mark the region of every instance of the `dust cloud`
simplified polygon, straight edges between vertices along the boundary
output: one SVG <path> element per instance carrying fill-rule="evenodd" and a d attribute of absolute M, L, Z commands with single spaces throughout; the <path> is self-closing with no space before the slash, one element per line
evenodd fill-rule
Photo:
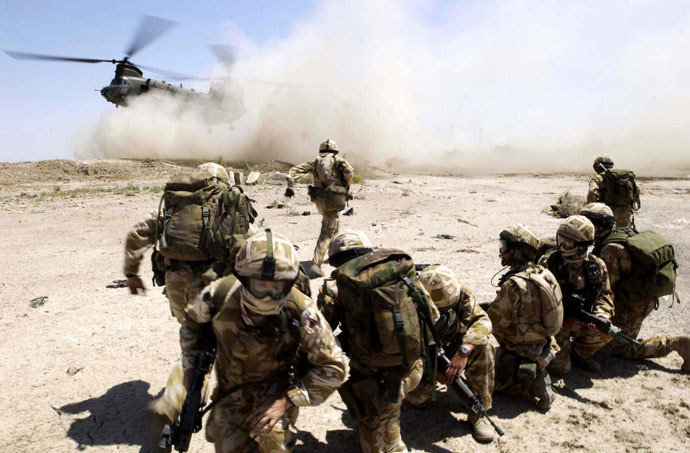
<path fill-rule="evenodd" d="M 690 19 L 685 2 L 504 2 L 364 1 L 351 2 L 328 1 L 320 3 L 285 36 L 257 45 L 230 23 L 223 26 L 227 41 L 242 49 L 232 78 L 241 88 L 246 113 L 231 124 L 215 122 L 234 115 L 222 110 L 209 115 L 208 108 L 168 98 L 141 96 L 127 109 L 118 109 L 96 120 L 87 133 L 74 138 L 77 156 L 117 157 L 204 158 L 257 161 L 275 159 L 296 162 L 314 157 L 319 142 L 332 137 L 352 162 L 394 167 L 436 168 L 446 171 L 590 171 L 592 158 L 603 151 L 612 155 L 617 165 L 645 175 L 687 170 L 690 165 L 690 59 Z"/>

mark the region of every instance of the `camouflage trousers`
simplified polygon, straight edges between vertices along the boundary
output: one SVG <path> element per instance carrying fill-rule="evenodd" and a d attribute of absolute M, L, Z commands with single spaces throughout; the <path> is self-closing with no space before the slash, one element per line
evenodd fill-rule
<path fill-rule="evenodd" d="M 318 210 L 322 217 L 321 231 L 314 251 L 313 259 L 313 263 L 319 266 L 323 264 L 325 255 L 331 242 L 331 238 L 336 234 L 339 228 L 339 211 L 330 209 L 321 201 L 316 201 L 315 203 Z"/>
<path fill-rule="evenodd" d="M 594 329 L 583 327 L 576 332 L 566 328 L 565 323 L 561 330 L 555 337 L 557 343 L 560 348 L 555 357 L 548 367 L 548 371 L 553 374 L 560 375 L 569 373 L 571 369 L 571 351 L 584 358 L 589 358 L 611 341 L 610 337 Z"/>
<path fill-rule="evenodd" d="M 628 206 L 617 206 L 612 208 L 617 228 L 624 228 L 630 226 L 632 222 L 633 215 L 633 211 L 632 207 Z"/>
<path fill-rule="evenodd" d="M 537 345 L 533 347 L 518 345 L 517 349 L 513 347 L 500 346 L 497 351 L 496 358 L 496 391 L 506 394 L 541 400 L 550 398 L 551 377 L 545 369 L 540 369 L 537 360 L 543 349 L 543 345 Z"/>
<path fill-rule="evenodd" d="M 171 313 L 177 320 L 178 322 L 182 323 L 185 316 L 185 310 L 188 304 L 192 303 L 197 296 L 208 282 L 205 282 L 200 273 L 194 271 L 187 265 L 181 264 L 174 270 L 170 270 L 166 271 L 165 278 L 166 283 L 164 293 L 169 301 Z"/>
<path fill-rule="evenodd" d="M 402 402 L 409 393 L 417 387 L 423 377 L 423 361 L 419 358 L 411 366 L 410 370 L 403 375 L 397 402 L 384 402 L 376 413 L 366 413 L 358 419 L 358 425 L 361 451 L 364 453 L 407 452 L 407 448 L 401 437 L 400 425 L 401 409 Z"/>
<path fill-rule="evenodd" d="M 669 344 L 671 338 L 664 336 L 640 339 L 641 346 L 635 345 L 624 340 L 615 339 L 611 342 L 610 349 L 613 355 L 626 359 L 632 359 L 655 358 L 667 356 L 672 350 Z M 620 328 L 624 334 L 633 338 L 637 339 L 642 324 L 645 318 L 654 310 L 658 303 L 658 299 L 654 298 L 636 302 L 633 304 L 617 304 L 613 323 Z"/>
<path fill-rule="evenodd" d="M 294 427 L 300 410 L 296 406 L 291 406 L 280 420 L 276 423 L 271 431 L 265 432 L 249 432 L 242 426 L 247 415 L 255 408 L 261 397 L 259 392 L 253 392 L 248 395 L 240 397 L 226 397 L 211 410 L 205 431 L 207 440 L 214 443 L 216 453 L 249 452 L 257 450 L 262 453 L 283 452 L 290 452 L 294 450 L 296 440 Z M 217 391 L 222 394 L 222 388 Z"/>
<path fill-rule="evenodd" d="M 490 409 L 492 405 L 492 396 L 494 388 L 495 364 L 495 351 L 492 345 L 488 344 L 484 346 L 476 346 L 470 355 L 466 366 L 464 372 L 466 380 L 471 390 L 477 395 L 481 397 L 484 404 L 485 409 Z M 414 405 L 420 405 L 429 399 L 431 395 L 431 389 L 430 384 L 420 385 L 408 394 L 405 400 Z"/>

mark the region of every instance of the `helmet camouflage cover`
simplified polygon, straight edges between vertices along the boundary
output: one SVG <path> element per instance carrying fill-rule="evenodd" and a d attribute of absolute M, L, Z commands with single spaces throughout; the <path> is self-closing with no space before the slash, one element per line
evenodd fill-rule
<path fill-rule="evenodd" d="M 582 215 L 574 215 L 567 218 L 562 222 L 557 231 L 557 239 L 560 247 L 564 243 L 564 239 L 567 242 L 584 244 L 585 243 L 593 243 L 595 236 L 595 228 L 591 221 L 586 217 Z"/>
<path fill-rule="evenodd" d="M 610 157 L 606 154 L 596 157 L 593 163 L 593 168 L 594 166 L 595 170 L 601 165 L 608 169 L 612 168 L 614 165 L 614 163 Z"/>
<path fill-rule="evenodd" d="M 531 248 L 536 253 L 539 248 L 540 242 L 536 234 L 527 225 L 521 224 L 517 224 L 507 229 L 502 231 L 498 237 L 510 244 L 520 244 Z"/>
<path fill-rule="evenodd" d="M 338 232 L 332 239 L 328 251 L 329 257 L 335 256 L 338 253 L 357 248 L 370 248 L 373 246 L 364 232 L 350 229 L 345 229 Z"/>
<path fill-rule="evenodd" d="M 216 163 L 212 162 L 207 162 L 197 166 L 197 170 L 209 173 L 211 176 L 227 180 L 229 179 L 229 175 L 226 169 L 222 166 Z"/>
<path fill-rule="evenodd" d="M 291 281 L 297 277 L 299 269 L 299 260 L 293 244 L 281 234 L 272 233 L 269 228 L 250 237 L 241 247 L 236 255 L 234 269 L 236 274 L 241 277 L 265 280 L 280 280 Z"/>
<path fill-rule="evenodd" d="M 327 140 L 321 143 L 319 148 L 319 152 L 327 152 L 338 153 L 338 147 L 335 141 L 330 139 L 327 139 Z"/>
<path fill-rule="evenodd" d="M 592 221 L 614 221 L 614 215 L 612 209 L 608 206 L 606 204 L 597 202 L 598 203 L 591 203 L 586 205 L 580 210 L 579 214 L 586 217 Z"/>
<path fill-rule="evenodd" d="M 443 265 L 436 264 L 427 267 L 419 273 L 419 279 L 422 284 L 429 294 L 434 304 L 437 308 L 441 309 L 453 306 L 458 302 L 461 292 L 461 285 L 450 268 Z"/>

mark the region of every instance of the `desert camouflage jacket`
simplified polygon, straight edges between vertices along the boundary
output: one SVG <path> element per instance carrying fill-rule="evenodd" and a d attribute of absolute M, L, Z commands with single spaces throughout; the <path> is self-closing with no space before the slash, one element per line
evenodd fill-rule
<path fill-rule="evenodd" d="M 141 262 L 144 254 L 149 248 L 153 246 L 155 242 L 156 226 L 156 213 L 152 213 L 150 216 L 138 223 L 129 231 L 125 240 L 125 254 L 123 270 L 125 275 L 138 275 Z"/>
<path fill-rule="evenodd" d="M 340 178 L 340 173 L 342 170 L 342 175 L 346 188 L 351 184 L 354 171 L 353 167 L 343 158 L 336 154 L 334 157 L 334 165 L 340 166 L 340 171 L 335 170 L 332 170 L 333 178 L 328 180 L 319 180 L 315 171 L 315 167 L 318 160 L 304 162 L 291 168 L 289 172 L 288 183 L 288 187 L 292 187 L 295 181 L 307 175 L 312 175 L 315 177 L 314 184 L 315 187 L 326 187 L 332 184 L 342 186 L 343 182 Z"/>
<path fill-rule="evenodd" d="M 586 199 L 586 203 L 590 203 L 599 202 L 601 197 L 600 190 L 601 190 L 601 186 L 603 182 L 603 174 L 599 173 L 592 178 L 589 183 L 587 196 Z"/>
<path fill-rule="evenodd" d="M 458 303 L 450 307 L 443 309 L 439 309 L 440 318 L 436 324 L 436 333 L 440 341 L 445 344 L 452 343 L 458 346 L 461 344 L 469 344 L 477 346 L 485 345 L 489 343 L 489 336 L 492 331 L 492 323 L 488 315 L 479 305 L 470 289 L 461 284 L 461 290 Z"/>
<path fill-rule="evenodd" d="M 216 371 L 220 393 L 233 386 L 254 382 L 261 382 L 261 386 L 287 380 L 286 389 L 287 395 L 295 406 L 307 406 L 320 404 L 341 385 L 347 375 L 347 367 L 344 354 L 338 345 L 330 327 L 311 299 L 295 288 L 290 292 L 285 308 L 287 319 L 294 327 L 280 331 L 276 325 L 272 335 L 268 335 L 269 330 L 250 327 L 242 320 L 240 304 L 240 283 L 236 280 L 221 303 L 214 300 L 214 292 L 225 279 L 219 279 L 208 285 L 190 307 L 180 331 L 183 367 L 187 369 L 193 368 L 205 344 L 204 325 L 211 322 L 217 343 Z M 291 378 L 287 378 L 298 357 L 307 359 L 301 372 Z"/>

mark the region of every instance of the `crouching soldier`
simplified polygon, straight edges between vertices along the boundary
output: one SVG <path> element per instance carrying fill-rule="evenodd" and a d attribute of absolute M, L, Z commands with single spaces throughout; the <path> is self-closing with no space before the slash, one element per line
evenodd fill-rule
<path fill-rule="evenodd" d="M 563 318 L 562 294 L 555 276 L 547 269 L 533 263 L 540 243 L 537 237 L 527 226 L 519 224 L 500 232 L 499 256 L 503 266 L 508 266 L 510 270 L 501 277 L 498 294 L 487 310 L 493 326 L 493 333 L 499 344 L 496 363 L 496 391 L 525 396 L 535 401 L 541 410 L 548 410 L 555 399 L 550 377 L 546 369 L 558 350 L 554 335 L 560 330 Z"/>
<path fill-rule="evenodd" d="M 256 447 L 260 452 L 292 451 L 295 445 L 294 428 L 300 406 L 312 406 L 320 404 L 341 385 L 347 374 L 345 358 L 329 326 L 310 298 L 293 286 L 298 276 L 299 262 L 293 244 L 281 235 L 266 230 L 249 238 L 236 255 L 233 275 L 213 282 L 205 288 L 190 308 L 180 331 L 186 387 L 190 385 L 198 358 L 205 346 L 204 333 L 210 324 L 217 343 L 216 373 L 218 384 L 213 397 L 214 404 L 206 428 L 206 439 L 214 443 L 216 452 L 238 452 L 253 451 Z"/>
<path fill-rule="evenodd" d="M 491 408 L 494 383 L 494 348 L 488 341 L 492 326 L 491 321 L 485 311 L 479 306 L 469 288 L 460 284 L 451 269 L 443 265 L 431 265 L 419 273 L 419 278 L 434 304 L 439 309 L 440 317 L 435 326 L 437 338 L 450 360 L 450 365 L 447 369 L 445 375 L 440 375 L 438 379 L 450 386 L 464 371 L 467 383 L 474 394 L 480 398 L 486 411 Z M 494 439 L 494 429 L 485 418 L 478 414 L 470 413 L 468 421 L 471 425 L 473 436 L 478 442 L 487 443 Z M 407 402 L 417 405 L 424 403 L 431 395 L 431 387 L 429 382 L 423 380 L 423 384 L 419 386 L 406 397 Z"/>
<path fill-rule="evenodd" d="M 594 323 L 584 320 L 580 315 L 585 312 L 598 318 L 601 323 L 610 326 L 614 314 L 613 293 L 610 287 L 607 268 L 601 259 L 590 253 L 590 247 L 594 245 L 595 231 L 593 224 L 585 217 L 578 215 L 566 218 L 556 232 L 558 248 L 541 258 L 540 263 L 554 274 L 561 288 L 563 297 L 564 319 L 562 327 L 556 338 L 560 350 L 549 366 L 549 372 L 555 375 L 567 374 L 571 369 L 571 358 L 576 365 L 588 371 L 599 372 L 602 368 L 592 356 L 610 341 L 611 337 L 599 330 Z"/>
<path fill-rule="evenodd" d="M 649 314 L 659 306 L 659 296 L 673 294 L 675 290 L 676 265 L 673 247 L 660 235 L 652 231 L 635 232 L 631 227 L 617 229 L 613 211 L 603 203 L 592 203 L 583 207 L 580 214 L 591 220 L 596 228 L 594 253 L 605 262 L 614 294 L 615 309 L 614 324 L 621 329 L 623 334 L 634 339 L 638 337 L 642 324 Z M 618 357 L 626 359 L 639 359 L 665 357 L 675 350 L 683 359 L 682 370 L 690 371 L 690 336 L 677 336 L 661 335 L 653 337 L 640 339 L 638 344 L 616 338 L 610 344 L 611 351 Z M 656 266 L 644 266 L 649 262 L 655 262 Z"/>

